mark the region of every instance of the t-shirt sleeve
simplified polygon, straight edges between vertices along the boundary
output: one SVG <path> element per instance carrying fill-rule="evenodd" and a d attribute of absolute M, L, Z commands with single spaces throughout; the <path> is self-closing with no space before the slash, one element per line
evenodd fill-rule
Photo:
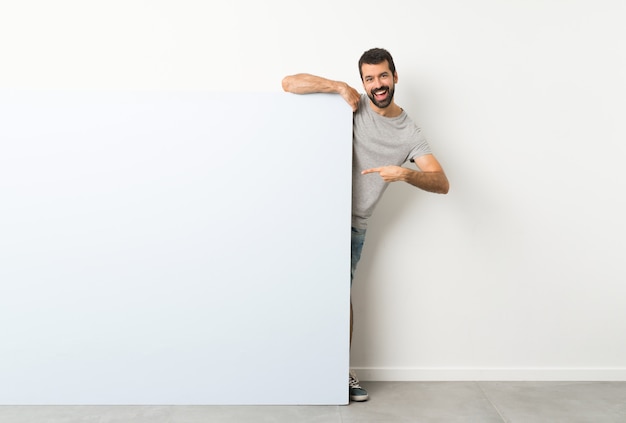
<path fill-rule="evenodd" d="M 428 154 L 432 154 L 430 146 L 426 138 L 419 127 L 415 126 L 413 135 L 412 136 L 412 143 L 413 147 L 409 150 L 408 158 L 410 162 L 414 162 L 414 159 Z"/>

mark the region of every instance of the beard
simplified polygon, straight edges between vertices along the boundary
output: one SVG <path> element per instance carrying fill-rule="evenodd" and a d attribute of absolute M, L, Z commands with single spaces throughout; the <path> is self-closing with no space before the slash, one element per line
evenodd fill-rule
<path fill-rule="evenodd" d="M 371 90 L 368 94 L 368 96 L 375 106 L 379 108 L 385 108 L 389 106 L 392 102 L 395 90 L 395 87 L 384 86 Z M 380 91 L 383 90 L 387 92 L 387 97 L 381 101 L 377 100 L 374 93 Z"/>

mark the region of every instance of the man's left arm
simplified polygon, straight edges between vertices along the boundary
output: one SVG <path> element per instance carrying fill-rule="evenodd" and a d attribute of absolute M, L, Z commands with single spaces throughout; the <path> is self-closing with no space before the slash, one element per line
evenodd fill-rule
<path fill-rule="evenodd" d="M 414 158 L 414 162 L 420 170 L 415 170 L 400 166 L 391 165 L 373 168 L 362 171 L 362 174 L 377 173 L 386 182 L 392 182 L 403 181 L 423 190 L 434 193 L 447 194 L 449 190 L 449 182 L 441 165 L 432 153 Z"/>

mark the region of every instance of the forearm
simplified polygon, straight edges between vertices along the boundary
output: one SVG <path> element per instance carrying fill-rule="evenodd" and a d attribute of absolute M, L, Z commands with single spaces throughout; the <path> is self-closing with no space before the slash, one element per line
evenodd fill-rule
<path fill-rule="evenodd" d="M 423 190 L 435 193 L 447 194 L 449 187 L 449 182 L 443 170 L 419 171 L 400 166 L 390 165 L 363 170 L 360 174 L 365 175 L 374 173 L 378 173 L 381 178 L 386 182 L 394 182 L 403 181 Z"/>
<path fill-rule="evenodd" d="M 418 171 L 407 168 L 402 168 L 403 170 L 400 180 L 401 180 L 423 190 L 434 193 L 447 194 L 449 190 L 449 182 L 444 172 L 442 171 L 436 171 L 430 172 Z"/>
<path fill-rule="evenodd" d="M 282 86 L 284 91 L 299 94 L 322 93 L 335 93 L 342 94 L 347 88 L 347 84 L 340 81 L 336 81 L 314 75 L 303 73 L 287 76 L 282 81 Z"/>
<path fill-rule="evenodd" d="M 340 95 L 346 101 L 353 111 L 357 110 L 359 105 L 360 97 L 359 93 L 353 88 L 346 83 L 341 81 L 336 81 L 314 75 L 303 73 L 283 77 L 282 84 L 284 91 L 296 94 L 329 93 L 335 93 Z"/>

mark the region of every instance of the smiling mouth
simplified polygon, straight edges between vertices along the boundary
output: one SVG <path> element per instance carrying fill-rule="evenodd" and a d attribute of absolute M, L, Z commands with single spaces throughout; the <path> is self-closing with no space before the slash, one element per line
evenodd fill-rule
<path fill-rule="evenodd" d="M 373 94 L 375 98 L 380 99 L 387 97 L 388 89 L 384 88 L 383 89 L 373 90 L 372 93 Z"/>

